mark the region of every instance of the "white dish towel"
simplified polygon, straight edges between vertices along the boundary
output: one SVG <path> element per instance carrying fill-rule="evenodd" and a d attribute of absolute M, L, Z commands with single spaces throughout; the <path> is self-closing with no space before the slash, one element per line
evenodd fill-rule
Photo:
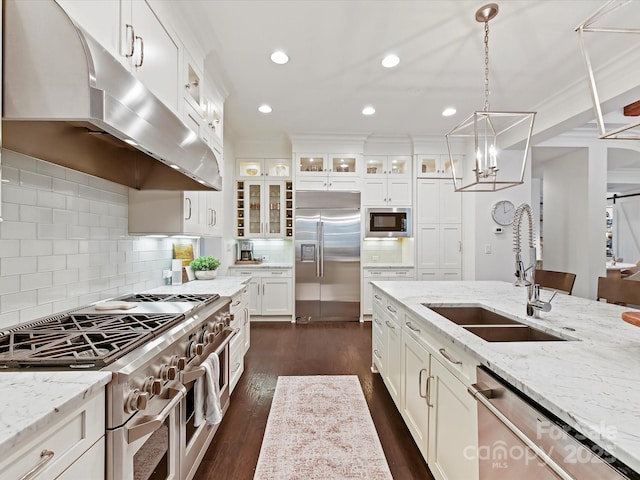
<path fill-rule="evenodd" d="M 194 407 L 195 411 L 194 426 L 199 427 L 205 420 L 210 425 L 218 424 L 222 419 L 222 412 L 219 395 L 220 393 L 219 385 L 220 369 L 218 356 L 213 352 L 201 364 L 205 371 L 205 375 L 197 379 L 194 388 Z"/>

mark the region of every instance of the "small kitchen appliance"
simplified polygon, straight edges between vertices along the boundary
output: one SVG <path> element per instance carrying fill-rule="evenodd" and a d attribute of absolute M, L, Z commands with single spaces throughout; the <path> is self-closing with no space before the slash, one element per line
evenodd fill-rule
<path fill-rule="evenodd" d="M 238 241 L 238 260 L 247 261 L 247 260 L 252 261 L 254 260 L 253 250 L 253 246 L 252 242 L 248 241 Z"/>

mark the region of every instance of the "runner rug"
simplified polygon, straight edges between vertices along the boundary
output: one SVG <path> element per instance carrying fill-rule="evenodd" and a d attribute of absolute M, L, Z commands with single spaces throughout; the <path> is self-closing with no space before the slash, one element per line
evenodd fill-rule
<path fill-rule="evenodd" d="M 357 376 L 353 375 L 335 376 L 279 376 L 268 419 L 254 478 L 256 480 L 284 480 L 355 479 L 388 480 L 392 477 Z"/>

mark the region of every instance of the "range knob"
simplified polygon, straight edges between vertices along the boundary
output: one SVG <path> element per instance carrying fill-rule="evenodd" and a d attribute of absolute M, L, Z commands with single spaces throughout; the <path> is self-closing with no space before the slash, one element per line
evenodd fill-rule
<path fill-rule="evenodd" d="M 180 371 L 184 369 L 187 363 L 187 361 L 186 357 L 181 357 L 177 355 L 173 355 L 175 356 L 172 356 L 169 362 L 169 366 L 176 367 L 178 371 Z"/>
<path fill-rule="evenodd" d="M 146 409 L 148 404 L 149 397 L 149 393 L 143 392 L 135 388 L 128 396 L 125 402 L 125 411 L 128 413 L 132 413 L 137 411 Z"/>
<path fill-rule="evenodd" d="M 223 314 L 222 319 L 223 317 L 224 326 L 228 327 L 233 322 L 234 318 L 234 314 L 232 314 L 227 312 Z"/>
<path fill-rule="evenodd" d="M 170 380 L 174 380 L 177 376 L 178 371 L 178 367 L 176 366 L 172 366 L 167 364 L 163 364 L 161 367 L 160 372 L 160 378 L 165 381 Z"/>
<path fill-rule="evenodd" d="M 216 333 L 214 332 L 205 332 L 203 336 L 203 342 L 207 344 L 212 343 L 215 341 Z"/>
<path fill-rule="evenodd" d="M 187 352 L 189 356 L 197 356 L 201 355 L 204 351 L 204 344 L 191 341 L 187 349 Z"/>
<path fill-rule="evenodd" d="M 149 376 L 144 380 L 142 388 L 143 391 L 154 395 L 159 395 L 162 390 L 162 381 L 152 376 Z"/>

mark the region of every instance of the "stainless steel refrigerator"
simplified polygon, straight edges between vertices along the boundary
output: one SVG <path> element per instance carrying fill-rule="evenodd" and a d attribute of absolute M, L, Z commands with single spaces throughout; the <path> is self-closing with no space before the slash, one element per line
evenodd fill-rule
<path fill-rule="evenodd" d="M 295 225 L 295 315 L 299 321 L 353 321 L 360 319 L 360 250 L 361 232 L 360 193 L 352 192 L 296 192 Z"/>

